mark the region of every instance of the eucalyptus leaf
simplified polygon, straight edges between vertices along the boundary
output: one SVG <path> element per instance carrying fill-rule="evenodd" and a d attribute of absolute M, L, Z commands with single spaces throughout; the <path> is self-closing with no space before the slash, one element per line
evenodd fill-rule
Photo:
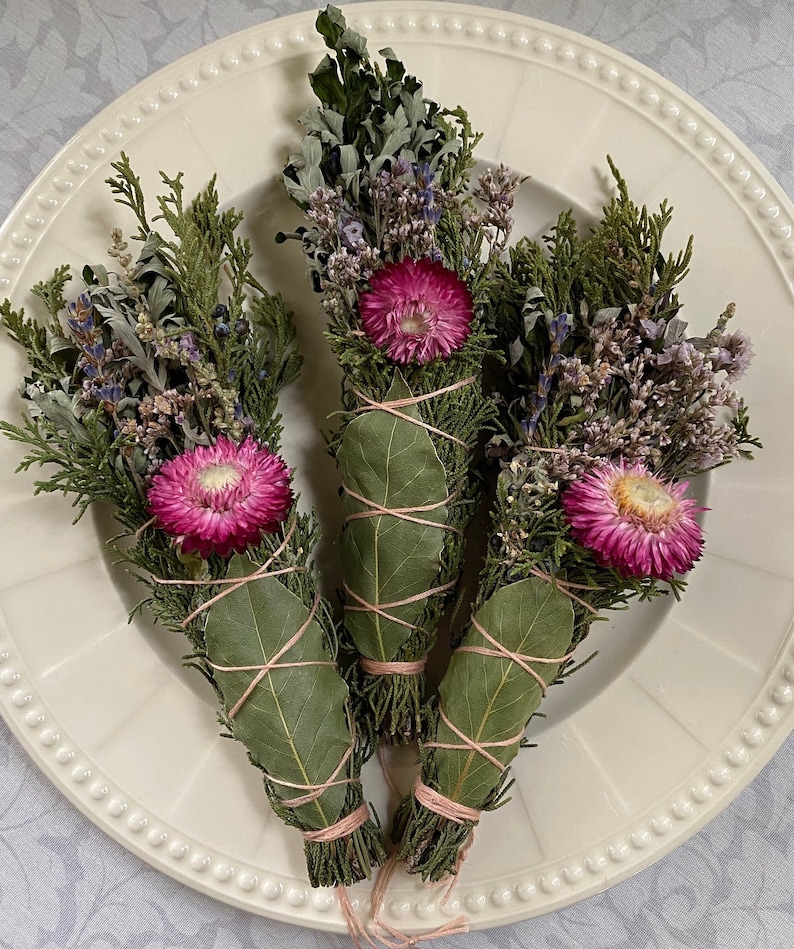
<path fill-rule="evenodd" d="M 68 353 L 73 355 L 78 351 L 73 340 L 59 335 L 53 335 L 48 338 L 48 346 L 50 355 L 54 357 L 60 354 Z"/>
<path fill-rule="evenodd" d="M 313 90 L 323 105 L 344 113 L 346 105 L 346 98 L 343 85 L 340 80 L 335 61 L 327 54 L 319 65 L 310 75 L 310 82 Z"/>
<path fill-rule="evenodd" d="M 523 312 L 523 325 L 525 337 L 529 337 L 533 331 L 539 319 L 543 316 L 543 312 L 537 308 L 528 312 Z"/>
<path fill-rule="evenodd" d="M 621 314 L 623 307 L 605 307 L 597 311 L 593 319 L 593 326 L 598 326 L 614 322 L 618 320 Z"/>
<path fill-rule="evenodd" d="M 367 56 L 367 47 L 365 38 L 354 30 L 350 28 L 346 28 L 341 35 L 337 43 L 337 48 L 342 48 L 347 52 L 354 52 L 358 57 L 363 58 Z"/>
<path fill-rule="evenodd" d="M 522 359 L 525 349 L 520 339 L 515 339 L 509 346 L 509 363 L 511 367 L 516 366 Z"/>
<path fill-rule="evenodd" d="M 146 297 L 152 320 L 156 322 L 160 321 L 165 311 L 174 305 L 175 298 L 175 293 L 169 286 L 169 282 L 165 277 L 158 275 L 146 293 Z"/>
<path fill-rule="evenodd" d="M 109 287 L 109 275 L 107 269 L 102 265 L 86 265 L 83 270 L 83 278 L 87 284 L 95 284 L 101 287 Z"/>
<path fill-rule="evenodd" d="M 409 125 L 415 127 L 426 120 L 427 116 L 427 111 L 423 96 L 419 89 L 411 95 L 406 93 L 401 96 L 401 100 Z"/>
<path fill-rule="evenodd" d="M 665 345 L 682 341 L 686 335 L 685 333 L 688 323 L 676 316 L 668 321 L 664 336 L 664 341 Z"/>
<path fill-rule="evenodd" d="M 358 156 L 355 147 L 351 145 L 342 145 L 339 149 L 339 159 L 342 177 L 350 176 L 354 176 L 360 173 L 358 165 Z"/>

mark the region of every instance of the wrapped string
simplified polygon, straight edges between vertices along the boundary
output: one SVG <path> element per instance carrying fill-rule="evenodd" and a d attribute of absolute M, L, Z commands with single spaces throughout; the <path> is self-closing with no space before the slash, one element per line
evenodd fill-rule
<path fill-rule="evenodd" d="M 572 657 L 573 650 L 560 658 L 545 658 L 526 655 L 511 651 L 491 635 L 472 614 L 470 621 L 476 630 L 489 642 L 494 645 L 493 649 L 481 646 L 471 645 L 461 645 L 456 651 L 473 653 L 500 658 L 505 658 L 515 663 L 524 671 L 534 678 L 540 687 L 542 695 L 546 694 L 547 684 L 540 674 L 531 667 L 530 663 L 546 664 L 550 665 L 563 663 Z"/>
<path fill-rule="evenodd" d="M 467 822 L 478 822 L 482 812 L 452 800 L 424 783 L 418 774 L 414 782 L 413 788 L 415 797 L 418 802 L 429 810 L 455 823 L 460 824 Z"/>
<path fill-rule="evenodd" d="M 255 671 L 257 675 L 253 677 L 246 690 L 227 714 L 232 721 L 265 676 L 274 670 L 307 666 L 337 666 L 332 660 L 305 660 L 282 662 L 282 657 L 297 644 L 313 622 L 321 599 L 317 592 L 307 618 L 290 638 L 273 656 L 262 663 L 242 666 L 223 666 L 206 659 L 208 666 L 216 671 L 227 673 Z M 241 578 L 229 578 L 212 581 L 212 585 L 221 585 L 225 587 L 221 592 L 203 603 L 183 621 L 183 626 L 224 597 L 248 583 L 267 577 L 275 577 L 295 572 L 306 572 L 307 568 L 298 566 L 269 570 L 271 566 L 288 545 L 298 520 L 294 519 L 277 550 L 253 572 Z M 266 779 L 272 784 L 308 792 L 298 797 L 280 800 L 283 806 L 292 809 L 311 803 L 332 787 L 361 782 L 358 778 L 337 778 L 352 756 L 355 743 L 355 726 L 351 723 L 351 741 L 336 768 L 325 782 L 311 786 L 285 781 L 266 773 Z M 311 842 L 324 842 L 338 839 L 352 833 L 366 823 L 370 816 L 368 806 L 364 803 L 331 826 L 317 830 L 302 831 L 304 838 Z M 167 579 L 152 576 L 153 581 L 162 584 L 187 585 L 209 585 L 206 581 Z"/>
<path fill-rule="evenodd" d="M 427 663 L 427 656 L 423 656 L 419 659 L 414 661 L 380 661 L 361 656 L 358 660 L 359 665 L 364 672 L 373 675 L 416 675 L 423 672 Z"/>
<path fill-rule="evenodd" d="M 581 598 L 572 592 L 575 589 L 590 591 L 598 591 L 604 589 L 601 587 L 574 583 L 554 577 L 550 574 L 546 573 L 537 567 L 533 567 L 530 571 L 532 575 L 546 582 L 551 583 L 564 594 L 594 615 L 598 615 L 598 610 Z"/>
<path fill-rule="evenodd" d="M 463 531 L 453 526 L 414 516 L 418 513 L 430 512 L 445 506 L 456 497 L 457 491 L 437 503 L 420 506 L 400 508 L 388 508 L 358 494 L 349 488 L 343 482 L 342 489 L 344 493 L 367 506 L 367 510 L 348 514 L 345 519 L 346 522 L 358 519 L 384 515 L 391 516 L 420 525 L 433 527 L 453 532 L 463 537 Z"/>
<path fill-rule="evenodd" d="M 369 810 L 366 803 L 362 803 L 358 808 L 331 825 L 317 830 L 306 830 L 301 832 L 305 840 L 316 843 L 321 843 L 333 841 L 349 835 L 362 826 L 370 819 Z"/>
<path fill-rule="evenodd" d="M 319 660 L 299 661 L 280 663 L 281 657 L 299 641 L 313 621 L 320 599 L 319 592 L 315 597 L 312 607 L 307 618 L 301 626 L 285 644 L 276 653 L 273 657 L 263 663 L 250 666 L 240 667 L 221 666 L 208 661 L 208 665 L 218 671 L 224 672 L 257 671 L 257 675 L 253 677 L 246 690 L 228 713 L 229 718 L 233 719 L 265 676 L 274 669 L 313 665 L 330 666 L 335 666 L 335 662 Z M 250 575 L 248 581 L 254 575 Z"/>
<path fill-rule="evenodd" d="M 470 376 L 453 384 L 422 395 L 387 401 L 379 401 L 368 396 L 356 388 L 351 391 L 365 404 L 353 410 L 354 414 L 374 410 L 381 410 L 410 423 L 422 428 L 431 433 L 447 439 L 469 451 L 470 445 L 453 435 L 400 411 L 401 408 L 417 405 L 432 398 L 460 389 L 477 381 L 478 376 Z"/>
<path fill-rule="evenodd" d="M 524 729 L 517 735 L 507 739 L 496 741 L 477 742 L 459 729 L 449 720 L 439 702 L 438 710 L 440 719 L 464 744 L 460 744 L 433 742 L 424 742 L 424 748 L 439 748 L 453 750 L 464 750 L 469 749 L 479 754 L 496 767 L 500 772 L 504 772 L 507 766 L 503 764 L 489 752 L 488 748 L 510 747 L 520 741 L 523 736 Z"/>
<path fill-rule="evenodd" d="M 372 604 L 357 594 L 344 584 L 345 592 L 356 600 L 359 605 L 346 604 L 344 608 L 348 611 L 359 612 L 373 612 L 386 619 L 410 629 L 416 629 L 417 625 L 388 614 L 387 610 L 422 600 L 447 591 L 455 586 L 457 581 L 452 581 L 403 599 L 380 604 Z"/>
<path fill-rule="evenodd" d="M 221 599 L 248 583 L 261 578 L 277 576 L 298 572 L 306 572 L 307 568 L 303 566 L 292 566 L 272 571 L 269 568 L 286 548 L 297 526 L 297 516 L 292 521 L 281 543 L 271 555 L 252 573 L 239 578 L 224 578 L 212 580 L 168 579 L 152 575 L 152 579 L 156 584 L 165 585 L 198 586 L 220 586 L 225 587 L 219 593 L 205 601 L 183 620 L 181 625 L 185 627 L 200 614 L 208 609 Z"/>

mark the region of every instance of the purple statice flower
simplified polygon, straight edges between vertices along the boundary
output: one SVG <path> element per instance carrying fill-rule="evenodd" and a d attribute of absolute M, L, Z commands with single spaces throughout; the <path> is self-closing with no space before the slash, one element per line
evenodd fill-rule
<path fill-rule="evenodd" d="M 642 334 L 645 339 L 651 342 L 655 341 L 663 337 L 666 327 L 666 320 L 641 319 L 639 323 L 642 330 Z"/>
<path fill-rule="evenodd" d="M 393 163 L 391 172 L 392 176 L 396 178 L 402 177 L 408 175 L 412 170 L 412 165 L 403 157 L 401 156 Z"/>
<path fill-rule="evenodd" d="M 340 229 L 340 223 L 342 212 L 342 197 L 335 191 L 322 186 L 310 195 L 307 217 L 312 223 L 317 232 L 316 238 L 317 246 L 326 249 L 336 246 Z"/>
<path fill-rule="evenodd" d="M 178 338 L 178 350 L 189 363 L 194 363 L 200 360 L 200 353 L 197 347 L 194 335 L 188 332 Z"/>
<path fill-rule="evenodd" d="M 731 333 L 721 335 L 716 342 L 716 346 L 709 355 L 713 371 L 725 371 L 729 379 L 739 379 L 748 368 L 754 355 L 749 336 L 742 330 L 737 330 Z"/>
<path fill-rule="evenodd" d="M 341 215 L 339 219 L 338 226 L 339 232 L 343 245 L 350 250 L 356 251 L 364 238 L 364 230 L 362 222 L 350 216 Z"/>
<path fill-rule="evenodd" d="M 486 205 L 484 212 L 473 217 L 474 226 L 486 227 L 486 239 L 497 247 L 501 247 L 511 232 L 513 225 L 512 212 L 516 193 L 521 179 L 512 175 L 505 165 L 500 164 L 496 171 L 490 168 L 478 177 L 478 184 L 474 192 L 475 197 Z M 501 234 L 501 240 L 496 236 Z"/>
<path fill-rule="evenodd" d="M 655 362 L 657 367 L 665 367 L 670 371 L 698 374 L 700 370 L 704 367 L 705 359 L 703 355 L 691 341 L 685 340 L 666 345 L 656 357 Z"/>

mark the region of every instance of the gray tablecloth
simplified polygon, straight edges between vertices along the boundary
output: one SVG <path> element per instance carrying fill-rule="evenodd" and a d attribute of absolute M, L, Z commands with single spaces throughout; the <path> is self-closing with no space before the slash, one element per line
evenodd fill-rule
<path fill-rule="evenodd" d="M 11 949 L 256 949 L 275 945 L 346 947 L 348 939 L 277 923 L 213 901 L 154 871 L 98 830 L 55 791 L 0 721 L 0 948 Z M 448 946 L 542 949 L 679 949 L 791 949 L 794 941 L 794 740 L 789 738 L 772 761 L 732 805 L 682 847 L 633 878 L 572 907 L 527 922 L 443 940 Z M 275 17 L 313 8 L 315 3 L 297 0 L 1 0 L 0 11 L 0 220 L 43 166 L 92 115 L 156 69 L 216 38 Z M 645 63 L 690 93 L 732 129 L 756 154 L 792 197 L 794 193 L 794 7 L 789 0 L 612 0 L 487 0 L 485 5 L 555 22 L 611 45 Z"/>

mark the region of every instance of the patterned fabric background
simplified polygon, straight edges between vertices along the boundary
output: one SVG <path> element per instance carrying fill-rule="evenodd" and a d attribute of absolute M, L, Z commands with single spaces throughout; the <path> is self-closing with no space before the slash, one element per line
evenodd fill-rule
<path fill-rule="evenodd" d="M 206 898 L 156 872 L 100 832 L 55 791 L 0 722 L 0 948 L 9 949 L 255 949 L 288 944 L 303 949 L 349 946 L 349 939 L 265 920 Z M 532 921 L 443 940 L 446 945 L 499 949 L 791 949 L 794 939 L 794 745 L 792 737 L 748 789 L 710 825 L 669 856 L 628 881 L 569 908 Z M 262 21 L 316 7 L 301 0 L 0 0 L 0 219 L 4 219 L 25 188 L 55 153 L 92 115 L 156 69 L 213 40 Z M 490 0 L 486 5 L 552 21 L 611 45 L 645 63 L 687 91 L 731 128 L 755 153 L 792 197 L 794 192 L 794 74 L 791 58 L 794 8 L 787 0 L 608 0 Z"/>

